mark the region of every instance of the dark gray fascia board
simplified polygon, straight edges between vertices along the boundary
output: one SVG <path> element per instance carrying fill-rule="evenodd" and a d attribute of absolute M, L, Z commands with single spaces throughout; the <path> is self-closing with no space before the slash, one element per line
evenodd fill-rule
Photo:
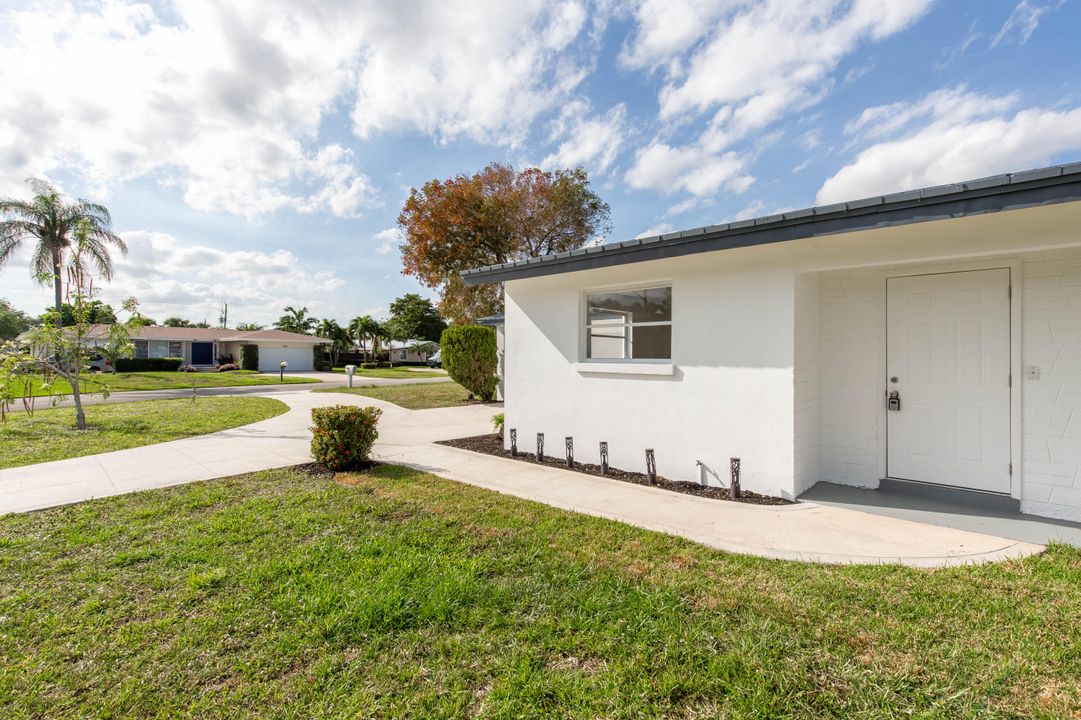
<path fill-rule="evenodd" d="M 474 285 L 577 271 L 731 249 L 982 214 L 1028 208 L 1081 200 L 1081 163 L 1066 165 L 871 198 L 788 212 L 777 215 L 633 240 L 466 271 L 461 274 L 467 284 Z"/>

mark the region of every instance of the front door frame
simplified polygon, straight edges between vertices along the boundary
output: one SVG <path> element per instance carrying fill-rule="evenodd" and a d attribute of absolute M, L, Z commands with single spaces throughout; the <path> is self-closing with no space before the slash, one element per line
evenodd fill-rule
<path fill-rule="evenodd" d="M 878 412 L 879 478 L 888 478 L 888 412 L 886 406 L 888 391 L 886 342 L 887 332 L 887 314 L 886 281 L 890 278 L 980 270 L 1009 269 L 1011 290 L 1010 307 L 1010 370 L 1012 377 L 1010 392 L 1010 460 L 1013 469 L 1010 478 L 1010 497 L 1020 500 L 1022 468 L 1021 450 L 1022 414 L 1021 334 L 1022 276 L 1023 261 L 1019 256 L 1000 257 L 994 258 L 894 267 L 879 271 L 879 296 L 881 300 L 879 309 L 878 368 Z"/>
<path fill-rule="evenodd" d="M 196 344 L 203 345 L 211 345 L 210 359 L 210 363 L 199 363 L 200 368 L 215 364 L 216 356 L 216 343 L 212 341 L 191 341 L 191 347 L 190 351 L 191 355 L 191 365 L 196 365 L 194 355 L 194 347 Z"/>

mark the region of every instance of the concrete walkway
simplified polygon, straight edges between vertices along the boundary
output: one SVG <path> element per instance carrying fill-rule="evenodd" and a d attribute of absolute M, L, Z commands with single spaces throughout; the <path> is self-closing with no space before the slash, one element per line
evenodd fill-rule
<path fill-rule="evenodd" d="M 473 406 L 411 411 L 377 400 L 349 394 L 295 392 L 273 394 L 292 408 L 281 416 L 244 427 L 157 445 L 0 471 L 0 513 L 26 511 L 89 499 L 308 462 L 310 408 L 330 404 L 377 405 L 384 410 L 374 454 L 378 459 L 404 464 L 454 480 L 563 508 L 680 536 L 726 551 L 783 559 L 841 563 L 898 563 L 920 567 L 936 567 L 1023 557 L 1043 550 L 1041 545 L 811 503 L 783 506 L 760 506 L 712 500 L 431 444 L 438 440 L 490 432 L 493 406 Z"/>

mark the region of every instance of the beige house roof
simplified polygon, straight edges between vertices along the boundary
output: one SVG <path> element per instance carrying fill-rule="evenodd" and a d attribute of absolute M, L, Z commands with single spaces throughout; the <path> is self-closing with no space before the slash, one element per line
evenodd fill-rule
<path fill-rule="evenodd" d="M 321 337 L 276 330 L 242 331 L 226 328 L 206 328 L 151 326 L 145 326 L 130 334 L 133 339 L 207 342 L 215 341 L 222 342 L 230 341 L 235 342 L 302 342 L 314 344 L 331 342 Z M 108 334 L 109 325 L 101 324 L 93 326 L 89 332 L 89 337 L 100 337 Z"/>

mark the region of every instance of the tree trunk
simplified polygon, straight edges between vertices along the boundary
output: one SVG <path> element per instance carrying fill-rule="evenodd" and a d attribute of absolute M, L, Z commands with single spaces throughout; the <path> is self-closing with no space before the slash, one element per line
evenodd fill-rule
<path fill-rule="evenodd" d="M 59 252 L 53 252 L 53 259 L 54 281 L 54 295 L 55 309 L 59 316 L 57 322 L 57 327 L 62 327 L 62 279 L 61 275 L 62 267 L 62 260 Z"/>
<path fill-rule="evenodd" d="M 72 391 L 72 396 L 76 411 L 76 426 L 78 430 L 86 430 L 86 424 L 84 411 L 81 402 L 81 392 L 78 375 L 70 376 L 69 381 Z"/>

